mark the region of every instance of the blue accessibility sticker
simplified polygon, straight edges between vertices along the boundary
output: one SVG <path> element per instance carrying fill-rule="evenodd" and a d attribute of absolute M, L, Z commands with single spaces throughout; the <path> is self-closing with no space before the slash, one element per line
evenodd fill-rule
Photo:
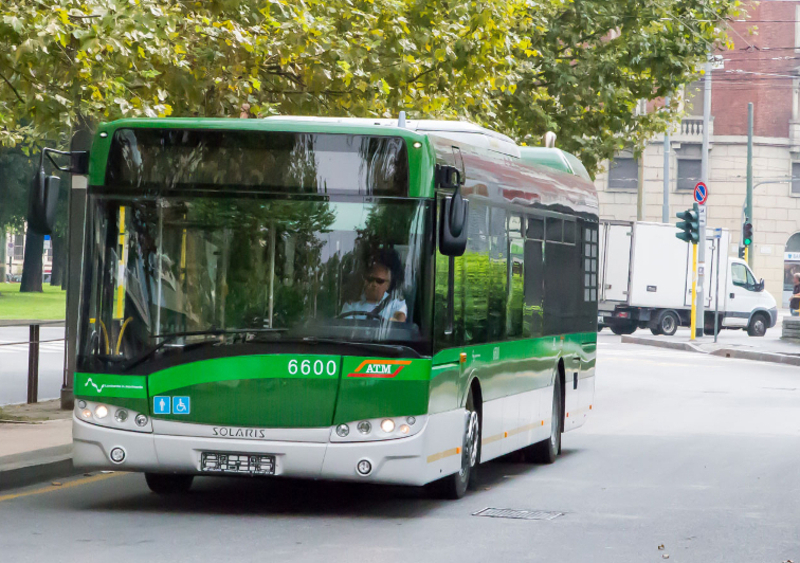
<path fill-rule="evenodd" d="M 153 414 L 158 415 L 170 414 L 170 408 L 171 404 L 169 396 L 155 396 L 153 400 Z"/>
<path fill-rule="evenodd" d="M 172 408 L 173 414 L 178 415 L 185 415 L 190 413 L 190 397 L 186 396 L 173 396 L 172 399 Z"/>

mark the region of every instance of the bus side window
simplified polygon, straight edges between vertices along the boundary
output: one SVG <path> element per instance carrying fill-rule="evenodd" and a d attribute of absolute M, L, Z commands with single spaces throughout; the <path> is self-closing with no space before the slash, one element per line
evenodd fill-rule
<path fill-rule="evenodd" d="M 450 311 L 452 304 L 450 300 L 451 296 L 449 285 L 449 277 L 451 262 L 452 258 L 436 252 L 435 257 L 435 288 L 434 311 L 434 326 L 435 350 L 438 351 L 452 345 L 453 341 L 452 315 Z"/>
<path fill-rule="evenodd" d="M 581 298 L 582 284 L 582 260 L 581 245 L 576 244 L 575 228 L 576 224 L 575 220 L 548 217 L 546 225 L 546 237 L 544 257 L 544 334 L 561 334 L 580 330 L 580 308 L 578 304 Z"/>
<path fill-rule="evenodd" d="M 464 264 L 464 293 L 465 297 L 464 310 L 464 342 L 470 344 L 479 344 L 487 342 L 488 336 L 488 318 L 489 304 L 490 252 L 488 230 L 488 222 L 489 208 L 479 203 L 471 202 L 468 222 L 469 236 L 466 251 L 462 259 Z"/>
<path fill-rule="evenodd" d="M 518 214 L 508 215 L 508 258 L 507 263 L 508 291 L 506 321 L 506 333 L 508 337 L 518 337 L 522 336 L 524 294 L 524 241 L 523 236 L 525 219 Z"/>
<path fill-rule="evenodd" d="M 507 260 L 508 256 L 508 237 L 506 229 L 506 210 L 501 208 L 493 207 L 490 210 L 489 232 L 490 238 L 489 265 L 489 314 L 488 318 L 489 328 L 489 341 L 500 341 L 504 339 L 506 331 L 506 305 L 508 294 Z"/>
<path fill-rule="evenodd" d="M 544 227 L 545 223 L 544 219 L 537 217 L 528 217 L 528 228 L 526 234 L 524 263 L 525 271 L 524 298 L 525 306 L 524 311 L 523 336 L 538 336 L 542 335 L 543 319 L 543 303 L 544 265 L 543 242 L 545 231 Z M 552 228 L 548 218 L 547 227 L 547 236 L 551 236 Z"/>

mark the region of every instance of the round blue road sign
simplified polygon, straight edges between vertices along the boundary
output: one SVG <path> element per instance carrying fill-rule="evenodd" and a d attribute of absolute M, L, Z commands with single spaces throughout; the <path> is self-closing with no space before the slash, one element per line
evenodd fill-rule
<path fill-rule="evenodd" d="M 705 183 L 701 182 L 698 182 L 695 187 L 693 192 L 694 200 L 697 204 L 704 205 L 708 197 L 708 189 Z"/>

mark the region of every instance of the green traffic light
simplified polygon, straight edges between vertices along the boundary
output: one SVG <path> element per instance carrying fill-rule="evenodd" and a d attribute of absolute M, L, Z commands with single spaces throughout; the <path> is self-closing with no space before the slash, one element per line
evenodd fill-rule
<path fill-rule="evenodd" d="M 744 246 L 750 246 L 753 241 L 753 226 L 751 222 L 747 221 L 743 224 L 742 231 L 742 239 Z"/>

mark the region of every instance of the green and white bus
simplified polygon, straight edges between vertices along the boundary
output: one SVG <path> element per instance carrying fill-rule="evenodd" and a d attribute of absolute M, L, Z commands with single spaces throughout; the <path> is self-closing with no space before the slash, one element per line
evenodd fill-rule
<path fill-rule="evenodd" d="M 519 449 L 532 461 L 552 463 L 560 451 L 561 433 L 582 426 L 593 402 L 597 317 L 598 203 L 594 186 L 580 175 L 540 165 L 506 136 L 462 122 L 282 117 L 265 119 L 143 119 L 115 121 L 98 127 L 86 167 L 88 185 L 73 428 L 75 467 L 144 472 L 150 489 L 160 493 L 186 491 L 196 475 L 268 475 L 422 486 L 430 483 L 447 496 L 461 497 L 474 480 L 478 464 Z"/>

